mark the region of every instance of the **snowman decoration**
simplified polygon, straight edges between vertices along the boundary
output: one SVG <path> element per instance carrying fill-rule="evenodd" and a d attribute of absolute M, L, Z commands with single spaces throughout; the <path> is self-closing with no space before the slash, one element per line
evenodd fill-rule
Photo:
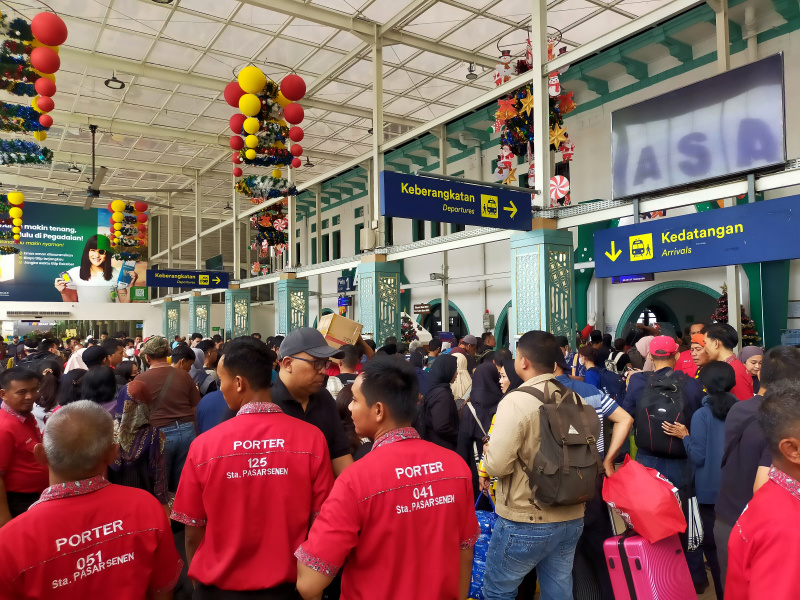
<path fill-rule="evenodd" d="M 548 80 L 548 90 L 549 96 L 554 97 L 558 97 L 561 93 L 561 86 L 559 78 L 558 73 L 552 73 Z"/>
<path fill-rule="evenodd" d="M 511 54 L 509 50 L 502 50 L 501 56 L 495 70 L 494 79 L 496 86 L 499 86 L 504 83 L 510 81 L 512 73 L 511 63 L 512 59 Z"/>

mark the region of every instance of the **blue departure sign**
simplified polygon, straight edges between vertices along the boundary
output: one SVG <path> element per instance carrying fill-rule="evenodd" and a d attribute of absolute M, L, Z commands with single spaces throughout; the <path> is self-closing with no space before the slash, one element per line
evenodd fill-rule
<path fill-rule="evenodd" d="M 146 282 L 148 287 L 168 287 L 191 288 L 228 288 L 230 278 L 229 273 L 220 271 L 197 271 L 175 270 L 156 270 L 148 269 L 146 272 Z"/>
<path fill-rule="evenodd" d="M 448 180 L 383 171 L 381 175 L 381 215 L 386 216 L 527 231 L 531 230 L 531 192 L 510 190 Z"/>
<path fill-rule="evenodd" d="M 787 259 L 800 258 L 800 195 L 705 212 L 598 231 L 594 235 L 595 276 L 608 277 L 691 269 Z"/>

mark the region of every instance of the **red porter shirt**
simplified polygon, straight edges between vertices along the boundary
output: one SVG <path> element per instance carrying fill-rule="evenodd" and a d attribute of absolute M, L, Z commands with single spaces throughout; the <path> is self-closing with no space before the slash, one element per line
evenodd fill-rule
<path fill-rule="evenodd" d="M 311 522 L 318 513 L 333 484 L 333 474 L 325 438 L 317 427 L 284 414 L 275 403 L 248 403 L 233 417 L 198 437 L 191 445 L 173 507 L 172 519 L 191 526 L 205 527 L 205 535 L 190 565 L 189 577 L 204 584 L 235 591 L 267 589 L 286 583 L 296 582 L 296 563 L 291 552 L 307 537 Z"/>
<path fill-rule="evenodd" d="M 294 553 L 299 561 L 318 572 L 333 577 L 347 560 L 342 581 L 342 600 L 354 600 L 385 598 L 436 598 L 442 600 L 456 600 L 459 596 L 460 550 L 473 547 L 479 531 L 472 498 L 471 476 L 467 464 L 455 453 L 420 439 L 415 430 L 405 427 L 376 438 L 372 451 L 341 474 L 312 529 L 308 539 Z"/>
<path fill-rule="evenodd" d="M 42 435 L 37 425 L 35 417 L 31 414 L 24 415 L 14 410 L 4 402 L 0 406 L 0 475 L 3 479 L 6 491 L 21 493 L 39 493 L 48 487 L 49 479 L 47 467 L 39 464 L 34 457 L 33 450 L 35 445 L 42 442 Z"/>
<path fill-rule="evenodd" d="M 168 591 L 175 586 L 183 564 L 176 550 L 169 523 L 163 508 L 150 494 L 142 490 L 110 484 L 101 476 L 49 487 L 27 512 L 12 520 L 0 530 L 0 598 L 18 600 L 79 600 L 107 598 L 118 600 L 140 600 L 150 593 Z"/>

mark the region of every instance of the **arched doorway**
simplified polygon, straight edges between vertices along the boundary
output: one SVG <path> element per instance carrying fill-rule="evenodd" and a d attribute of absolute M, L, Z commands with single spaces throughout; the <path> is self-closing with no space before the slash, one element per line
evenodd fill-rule
<path fill-rule="evenodd" d="M 322 316 L 324 316 L 328 314 L 333 314 L 334 312 L 332 309 L 328 308 L 323 308 L 322 312 Z M 318 320 L 315 316 L 314 324 L 313 322 L 312 328 L 316 329 L 317 327 L 317 322 Z"/>
<path fill-rule="evenodd" d="M 630 302 L 619 321 L 616 331 L 616 337 L 624 337 L 630 329 L 640 322 L 648 325 L 659 324 L 667 334 L 669 329 L 681 336 L 684 327 L 693 322 L 707 321 L 716 307 L 719 294 L 709 287 L 698 283 L 678 280 L 665 282 L 652 286 L 640 294 Z"/>
<path fill-rule="evenodd" d="M 431 308 L 430 314 L 426 315 L 418 315 L 417 320 L 432 336 L 436 337 L 438 333 L 442 331 L 441 298 L 437 298 L 428 302 Z M 470 333 L 466 319 L 458 306 L 449 300 L 449 319 L 450 321 L 448 331 L 454 334 L 457 340 Z"/>
<path fill-rule="evenodd" d="M 496 348 L 508 348 L 510 344 L 510 330 L 509 326 L 508 313 L 512 305 L 512 301 L 509 301 L 505 306 L 498 317 L 494 331 L 494 335 L 496 342 Z"/>

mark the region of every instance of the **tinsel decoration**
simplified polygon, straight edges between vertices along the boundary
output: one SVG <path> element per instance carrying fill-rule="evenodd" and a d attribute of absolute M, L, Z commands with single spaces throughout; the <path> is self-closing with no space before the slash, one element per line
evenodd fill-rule
<path fill-rule="evenodd" d="M 30 106 L 26 106 L 7 102 L 0 102 L 0 131 L 9 132 L 32 132 L 47 130 L 38 122 L 41 114 Z"/>
<path fill-rule="evenodd" d="M 20 249 L 18 247 L 10 246 L 0 245 L 0 255 L 16 254 L 20 254 Z"/>
<path fill-rule="evenodd" d="M 10 75 L 9 70 L 4 71 L 6 72 L 0 72 L 0 89 L 7 92 L 12 95 L 21 96 L 33 97 L 37 95 L 33 83 L 26 81 L 21 81 Z"/>
<path fill-rule="evenodd" d="M 0 140 L 0 165 L 25 164 L 35 164 L 40 165 L 51 164 L 53 159 L 53 154 L 52 150 L 40 146 L 33 142 L 16 139 L 10 140 Z"/>
<path fill-rule="evenodd" d="M 289 221 L 283 213 L 289 201 L 283 201 L 266 208 L 251 216 L 251 224 L 256 231 L 255 239 L 251 245 L 252 250 L 258 250 L 260 257 L 266 257 L 270 255 L 270 247 L 274 254 L 279 254 L 283 251 L 288 240 L 286 229 Z"/>
<path fill-rule="evenodd" d="M 415 328 L 410 318 L 404 314 L 401 319 L 401 342 L 407 345 L 414 341 L 418 339 L 418 336 Z"/>
<path fill-rule="evenodd" d="M 752 346 L 757 345 L 762 339 L 758 334 L 755 323 L 752 319 L 746 312 L 743 306 L 740 307 L 741 335 L 741 346 Z M 729 310 L 728 301 L 727 284 L 723 284 L 722 289 L 722 295 L 718 298 L 717 307 L 711 316 L 711 322 L 729 323 Z"/>
<path fill-rule="evenodd" d="M 238 193 L 244 196 L 248 196 L 254 199 L 269 199 L 288 196 L 297 194 L 297 188 L 285 178 L 276 178 L 269 175 L 259 176 L 252 175 L 241 179 L 237 182 L 235 188 Z"/>
<path fill-rule="evenodd" d="M 22 41 L 27 43 L 34 40 L 30 24 L 25 20 L 21 18 L 16 18 L 10 21 L 6 15 L 0 15 L 0 36 Z"/>
<path fill-rule="evenodd" d="M 284 148 L 266 147 L 260 146 L 255 149 L 256 156 L 253 160 L 246 158 L 246 153 L 250 149 L 244 149 L 240 151 L 240 156 L 242 163 L 253 166 L 268 167 L 279 167 L 289 165 L 293 158 L 292 154 Z"/>

